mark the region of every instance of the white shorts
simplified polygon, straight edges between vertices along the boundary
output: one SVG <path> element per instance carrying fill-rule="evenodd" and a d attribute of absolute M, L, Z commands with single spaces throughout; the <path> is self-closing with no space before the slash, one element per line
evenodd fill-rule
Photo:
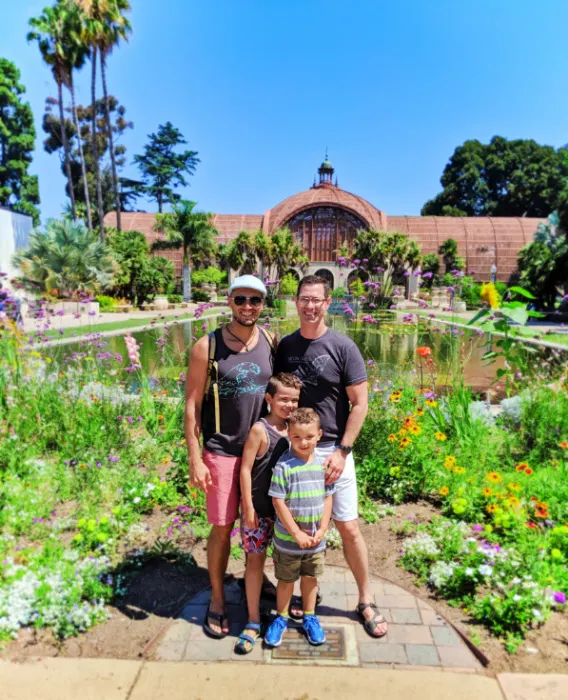
<path fill-rule="evenodd" d="M 346 457 L 345 468 L 342 475 L 335 483 L 336 489 L 333 496 L 332 519 L 341 522 L 346 522 L 358 519 L 358 495 L 354 460 L 352 452 Z M 317 450 L 320 455 L 327 457 L 337 448 L 334 444 L 318 446 Z"/>

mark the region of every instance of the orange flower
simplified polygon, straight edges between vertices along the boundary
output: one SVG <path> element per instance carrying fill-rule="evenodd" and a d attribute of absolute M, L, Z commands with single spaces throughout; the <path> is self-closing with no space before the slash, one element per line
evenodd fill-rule
<path fill-rule="evenodd" d="M 515 470 L 520 472 L 525 470 L 528 466 L 528 463 L 524 462 L 520 462 L 522 463 L 517 464 L 515 468 Z"/>
<path fill-rule="evenodd" d="M 568 441 L 561 441 L 563 442 L 559 443 L 559 447 L 563 449 L 568 449 Z"/>
<path fill-rule="evenodd" d="M 403 424 L 403 425 L 405 428 L 409 428 L 410 426 L 414 425 L 415 422 L 412 416 L 408 416 L 404 419 Z"/>
<path fill-rule="evenodd" d="M 421 357 L 425 358 L 429 357 L 432 353 L 432 349 L 430 347 L 426 346 L 421 346 L 416 349 L 417 354 Z"/>
<path fill-rule="evenodd" d="M 411 444 L 411 439 L 407 437 L 403 437 L 400 441 L 399 446 L 400 449 L 404 449 L 405 448 L 410 444 Z"/>
<path fill-rule="evenodd" d="M 439 493 L 440 495 L 444 496 L 448 495 L 449 491 L 449 488 L 446 486 L 444 486 L 440 488 Z"/>
<path fill-rule="evenodd" d="M 535 511 L 535 516 L 538 518 L 543 519 L 547 519 L 549 516 L 548 509 L 538 508 Z"/>
<path fill-rule="evenodd" d="M 524 470 L 525 474 L 530 475 L 534 474 L 533 473 L 533 469 L 527 466 Z"/>
<path fill-rule="evenodd" d="M 388 442 L 390 443 L 395 442 L 397 438 L 396 437 L 394 434 L 390 434 L 387 439 Z"/>
<path fill-rule="evenodd" d="M 537 529 L 538 527 L 535 523 L 527 521 L 525 524 L 528 528 L 533 529 Z"/>
<path fill-rule="evenodd" d="M 487 498 L 493 495 L 493 490 L 489 487 L 487 487 L 482 490 L 482 495 Z"/>
<path fill-rule="evenodd" d="M 502 478 L 498 473 L 494 472 L 488 472 L 486 476 L 487 480 L 493 483 L 498 483 L 503 480 L 502 479 Z"/>
<path fill-rule="evenodd" d="M 486 511 L 491 514 L 496 513 L 499 507 L 495 504 L 491 504 L 487 506 L 486 507 Z"/>

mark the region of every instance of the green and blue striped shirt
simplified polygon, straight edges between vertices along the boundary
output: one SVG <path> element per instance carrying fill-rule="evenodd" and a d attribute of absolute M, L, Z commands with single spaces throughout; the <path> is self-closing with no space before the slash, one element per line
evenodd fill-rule
<path fill-rule="evenodd" d="M 323 515 L 325 498 L 333 494 L 335 490 L 335 483 L 329 486 L 325 485 L 325 473 L 323 467 L 325 456 L 319 456 L 317 451 L 312 462 L 307 463 L 295 456 L 289 449 L 284 453 L 275 466 L 268 495 L 272 497 L 284 500 L 298 526 L 310 536 L 314 535 L 319 527 Z M 305 549 L 299 547 L 280 521 L 277 516 L 274 531 L 274 546 L 281 551 L 290 554 L 307 554 L 323 551 L 325 547 L 325 539 L 316 547 Z"/>

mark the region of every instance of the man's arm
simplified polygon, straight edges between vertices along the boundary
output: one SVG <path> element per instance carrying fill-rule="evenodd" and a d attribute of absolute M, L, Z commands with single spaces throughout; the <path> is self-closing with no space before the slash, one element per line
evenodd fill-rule
<path fill-rule="evenodd" d="M 344 433 L 340 441 L 340 444 L 352 447 L 362 427 L 368 411 L 368 382 L 365 381 L 346 387 L 347 395 L 351 404 L 351 408 Z M 337 449 L 327 458 L 323 468 L 326 468 L 326 484 L 332 484 L 340 477 L 344 470 L 346 457 L 342 451 Z"/>
<path fill-rule="evenodd" d="M 193 347 L 190 356 L 186 381 L 184 421 L 191 484 L 206 492 L 211 482 L 211 476 L 209 470 L 202 461 L 200 441 L 204 394 L 208 371 L 209 357 L 209 339 L 207 335 L 199 339 Z"/>
<path fill-rule="evenodd" d="M 250 529 L 258 527 L 258 517 L 254 509 L 252 498 L 252 480 L 251 473 L 256 457 L 264 452 L 267 447 L 266 433 L 262 425 L 256 423 L 252 428 L 246 441 L 244 446 L 240 471 L 240 482 L 243 512 L 246 527 Z"/>
<path fill-rule="evenodd" d="M 313 538 L 303 532 L 296 522 L 295 522 L 291 513 L 283 498 L 279 498 L 273 497 L 272 500 L 277 515 L 280 522 L 294 539 L 300 548 L 309 548 L 314 545 Z"/>

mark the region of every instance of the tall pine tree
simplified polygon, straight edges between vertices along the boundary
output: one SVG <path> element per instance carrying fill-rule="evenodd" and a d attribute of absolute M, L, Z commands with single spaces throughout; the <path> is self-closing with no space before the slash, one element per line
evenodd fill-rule
<path fill-rule="evenodd" d="M 36 134 L 30 105 L 21 99 L 26 90 L 20 82 L 20 72 L 13 63 L 0 57 L 0 205 L 9 206 L 15 210 L 33 217 L 35 225 L 39 224 L 39 190 L 37 176 L 29 174 L 29 170 L 35 145 Z"/>
<path fill-rule="evenodd" d="M 141 172 L 143 184 L 139 189 L 140 194 L 146 194 L 150 199 L 155 199 L 158 205 L 158 211 L 162 213 L 164 203 L 173 203 L 180 200 L 180 195 L 174 191 L 176 187 L 189 185 L 184 174 L 192 175 L 200 160 L 196 151 L 186 150 L 180 153 L 176 152 L 176 147 L 187 143 L 180 131 L 169 122 L 164 125 L 160 125 L 156 134 L 149 134 L 149 142 L 144 148 L 144 154 L 134 156 L 134 160 Z"/>

